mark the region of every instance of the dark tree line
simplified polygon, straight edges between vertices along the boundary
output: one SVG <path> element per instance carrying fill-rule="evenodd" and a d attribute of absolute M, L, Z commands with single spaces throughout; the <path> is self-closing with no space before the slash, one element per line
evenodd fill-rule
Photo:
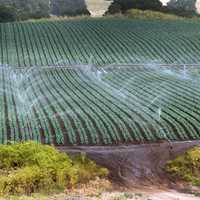
<path fill-rule="evenodd" d="M 132 9 L 151 10 L 159 11 L 181 15 L 192 15 L 196 13 L 196 4 L 197 0 L 172 0 L 169 2 L 168 2 L 167 6 L 163 6 L 160 0 L 113 0 L 106 14 L 125 13 L 127 10 Z"/>
<path fill-rule="evenodd" d="M 0 13 L 1 19 L 3 16 L 4 15 L 12 15 L 12 19 L 15 20 L 24 20 L 30 18 L 38 18 L 45 17 L 49 16 L 50 8 L 49 0 L 0 0 L 0 5 L 1 11 L 4 9 L 6 12 L 1 12 Z M 12 13 L 10 12 L 11 10 L 12 12 Z"/>
<path fill-rule="evenodd" d="M 16 17 L 16 9 L 15 11 L 14 7 L 10 6 L 0 5 L 0 22 L 4 22 L 15 21 Z"/>
<path fill-rule="evenodd" d="M 19 20 L 25 20 L 31 18 L 38 18 L 49 17 L 51 14 L 59 16 L 63 16 L 68 15 L 68 16 L 81 15 L 88 15 L 90 14 L 88 10 L 86 5 L 85 0 L 0 0 L 0 22 L 14 21 Z M 112 2 L 106 14 L 124 13 L 128 10 L 133 8 L 137 9 L 146 10 L 153 10 L 171 13 L 187 16 L 194 14 L 196 9 L 196 0 L 171 0 L 167 6 L 163 6 L 160 0 L 110 0 Z"/>
<path fill-rule="evenodd" d="M 178 14 L 184 16 L 192 16 L 197 14 L 197 10 L 196 6 L 197 0 L 171 0 L 168 4 L 167 6 L 169 11 L 175 14 Z"/>
<path fill-rule="evenodd" d="M 90 14 L 88 10 L 86 5 L 85 0 L 51 0 L 51 14 L 61 16 L 69 15 L 67 16 L 84 15 L 88 15 Z"/>
<path fill-rule="evenodd" d="M 86 5 L 85 0 L 0 0 L 0 22 L 12 21 L 19 20 L 25 20 L 31 18 L 38 18 L 49 17 L 51 14 L 59 16 L 69 15 L 70 16 L 86 14 L 88 15 L 90 14 L 88 10 Z"/>
<path fill-rule="evenodd" d="M 158 0 L 114 0 L 111 4 L 107 12 L 107 14 L 111 14 L 120 13 L 118 12 L 124 13 L 128 10 L 133 8 L 135 9 L 148 10 L 146 9 L 153 10 L 160 10 L 162 6 L 162 3 Z"/>

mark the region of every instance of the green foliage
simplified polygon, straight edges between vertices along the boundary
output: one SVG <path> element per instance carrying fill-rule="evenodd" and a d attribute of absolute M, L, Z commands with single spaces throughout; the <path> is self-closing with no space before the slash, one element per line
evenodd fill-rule
<path fill-rule="evenodd" d="M 55 0 L 51 0 L 51 13 L 57 16 L 71 16 L 86 15 L 90 15 L 89 10 L 88 12 L 87 7 L 85 1 L 86 0 L 61 0 L 59 1 Z"/>
<path fill-rule="evenodd" d="M 180 16 L 191 17 L 198 16 L 197 10 L 196 7 L 196 0 L 172 0 L 170 1 L 169 1 L 167 5 L 166 10 L 164 10 L 164 12 L 173 13 Z"/>
<path fill-rule="evenodd" d="M 20 20 L 22 20 L 32 18 L 37 18 L 48 17 L 50 12 L 49 0 L 26 0 L 22 1 L 20 0 L 20 2 L 18 6 L 17 7 L 19 10 L 19 16 Z"/>
<path fill-rule="evenodd" d="M 0 195 L 15 194 L 29 194 L 37 192 L 45 192 L 54 191 L 60 189 L 62 190 L 67 187 L 73 187 L 75 184 L 85 182 L 97 177 L 103 177 L 107 176 L 108 170 L 98 167 L 95 163 L 84 156 L 79 156 L 71 159 L 68 155 L 59 152 L 52 147 L 47 145 L 43 145 L 32 142 L 27 142 L 27 143 L 8 145 L 0 145 Z"/>
<path fill-rule="evenodd" d="M 49 0 L 10 0 L 8 1 L 0 0 L 0 5 L 12 7 L 15 10 L 16 18 L 14 19 L 19 20 L 25 20 L 31 18 L 36 18 L 49 17 L 50 11 L 50 7 Z"/>
<path fill-rule="evenodd" d="M 143 11 L 138 9 L 130 9 L 132 10 L 128 10 L 126 13 L 127 16 L 135 19 L 144 19 L 151 20 L 149 19 L 155 20 L 153 19 L 158 20 L 178 20 L 183 19 L 181 20 L 185 19 L 185 18 L 172 14 L 166 14 L 161 12 L 148 10 Z"/>
<path fill-rule="evenodd" d="M 167 5 L 169 9 L 181 9 L 187 11 L 191 11 L 195 12 L 196 8 L 196 6 L 195 5 L 197 0 L 173 0 L 169 1 Z"/>
<path fill-rule="evenodd" d="M 192 184 L 200 186 L 200 147 L 196 147 L 188 151 L 184 154 L 178 157 L 174 160 L 167 163 L 166 167 L 166 171 L 172 175 L 174 177 L 181 178 L 181 179 L 192 183 Z"/>
<path fill-rule="evenodd" d="M 146 0 L 114 0 L 112 4 L 110 6 L 106 14 L 114 14 L 120 12 L 124 13 L 125 12 L 130 9 L 134 8 L 136 9 L 147 10 L 160 10 L 162 6 L 162 3 L 158 0 L 150 0 L 152 1 Z"/>
<path fill-rule="evenodd" d="M 88 182 L 91 178 L 91 177 L 95 177 L 97 175 L 101 178 L 105 177 L 105 175 L 108 175 L 108 170 L 104 168 L 98 168 L 96 164 L 96 163 L 91 160 L 87 158 L 85 154 L 80 155 L 82 156 L 76 156 L 72 158 L 73 163 L 75 168 L 79 170 L 77 171 L 78 179 L 84 181 L 84 182 Z"/>
<path fill-rule="evenodd" d="M 16 10 L 13 6 L 5 5 L 0 5 L 0 22 L 8 22 L 15 21 L 16 17 Z"/>

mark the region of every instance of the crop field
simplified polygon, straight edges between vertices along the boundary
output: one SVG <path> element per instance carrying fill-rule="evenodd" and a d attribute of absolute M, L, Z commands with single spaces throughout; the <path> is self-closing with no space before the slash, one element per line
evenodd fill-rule
<path fill-rule="evenodd" d="M 157 21 L 151 22 L 147 21 L 123 19 L 100 19 L 98 20 L 81 20 L 46 22 L 33 22 L 0 24 L 0 63 L 15 66 L 47 66 L 67 64 L 87 64 L 90 62 L 99 66 L 117 63 L 127 63 L 132 64 L 137 63 L 172 63 L 176 64 L 181 63 L 192 64 L 200 62 L 200 22 L 173 21 L 169 22 L 165 21 Z"/>
<path fill-rule="evenodd" d="M 0 25 L 0 59 L 1 63 L 0 70 L 0 143 L 6 143 L 12 141 L 36 140 L 45 143 L 59 145 L 102 145 L 132 143 L 154 142 L 160 140 L 179 141 L 200 139 L 200 67 L 198 63 L 200 59 L 200 25 L 196 22 L 161 22 L 133 21 L 126 19 L 108 19 L 98 20 L 41 22 L 9 23 Z"/>
<path fill-rule="evenodd" d="M 97 69 L 97 68 L 86 66 L 81 67 L 65 68 L 54 67 L 13 69 L 7 68 L 1 68 L 1 75 L 0 80 L 1 84 L 0 115 L 1 131 L 0 142 L 28 140 L 32 139 L 57 145 L 80 145 L 111 144 L 130 143 L 163 140 L 179 140 L 200 139 L 200 100 L 199 69 L 195 67 L 190 67 L 190 69 L 175 67 L 172 69 L 166 67 L 126 66 L 117 66 Z"/>

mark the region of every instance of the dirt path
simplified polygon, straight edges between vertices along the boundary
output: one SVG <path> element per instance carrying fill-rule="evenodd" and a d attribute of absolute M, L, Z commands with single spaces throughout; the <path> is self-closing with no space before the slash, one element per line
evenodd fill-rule
<path fill-rule="evenodd" d="M 152 194 L 149 195 L 149 198 L 153 200 L 199 200 L 200 198 L 200 197 L 196 197 L 193 195 L 180 193 L 172 190 L 173 191 L 164 191 L 156 192 Z"/>
<path fill-rule="evenodd" d="M 200 197 L 196 197 L 195 195 L 185 193 L 181 193 L 175 190 L 165 189 L 160 190 L 155 188 L 153 190 L 153 188 L 148 190 L 144 189 L 144 193 L 148 198 L 146 199 L 157 200 L 200 200 Z"/>
<path fill-rule="evenodd" d="M 199 200 L 200 198 L 200 197 L 196 197 L 193 195 L 180 193 L 176 191 L 172 190 L 165 190 L 167 191 L 161 190 L 156 190 L 144 191 L 141 189 L 142 190 L 137 190 L 133 192 L 120 192 L 116 191 L 112 192 L 107 192 L 103 193 L 98 197 L 70 197 L 67 195 L 63 193 L 63 194 L 54 195 L 47 198 L 49 200 L 116 200 L 114 199 L 121 200 Z"/>

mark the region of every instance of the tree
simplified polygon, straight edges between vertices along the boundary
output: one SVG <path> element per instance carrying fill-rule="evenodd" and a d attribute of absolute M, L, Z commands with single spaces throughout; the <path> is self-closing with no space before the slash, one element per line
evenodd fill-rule
<path fill-rule="evenodd" d="M 15 21 L 16 19 L 16 9 L 14 7 L 6 5 L 0 5 L 0 22 L 8 22 Z"/>
<path fill-rule="evenodd" d="M 160 10 L 162 7 L 162 2 L 161 4 L 160 0 L 114 0 L 111 4 L 109 8 L 107 13 L 112 14 L 119 12 L 119 11 L 123 13 L 130 9 L 135 8 L 133 9 L 150 10 Z"/>
<path fill-rule="evenodd" d="M 25 20 L 31 18 L 38 18 L 49 17 L 51 13 L 52 14 L 60 16 L 69 15 L 69 16 L 80 15 L 87 14 L 85 15 L 90 15 L 86 5 L 85 0 L 0 0 L 0 6 L 8 6 L 14 8 L 15 8 L 16 20 Z"/>
<path fill-rule="evenodd" d="M 197 8 L 196 7 L 197 0 L 170 0 L 172 1 L 168 2 L 167 6 L 169 10 L 174 10 L 178 12 L 179 10 L 182 14 L 182 12 L 195 13 Z"/>
<path fill-rule="evenodd" d="M 88 15 L 90 14 L 88 10 L 86 5 L 85 0 L 51 0 L 51 13 L 58 16 L 63 16 L 67 15 L 69 16 L 80 15 L 84 15 L 84 14 Z"/>
<path fill-rule="evenodd" d="M 16 2 L 16 6 L 18 10 L 19 17 L 20 19 L 37 18 L 48 17 L 50 13 L 50 7 L 49 0 L 15 0 Z"/>
<path fill-rule="evenodd" d="M 10 0 L 4 1 L 6 0 L 0 0 L 0 5 L 5 6 L 9 6 L 15 8 L 16 12 L 16 19 L 19 20 L 23 20 L 31 18 L 37 18 L 48 17 L 50 13 L 50 4 L 49 0 Z"/>

